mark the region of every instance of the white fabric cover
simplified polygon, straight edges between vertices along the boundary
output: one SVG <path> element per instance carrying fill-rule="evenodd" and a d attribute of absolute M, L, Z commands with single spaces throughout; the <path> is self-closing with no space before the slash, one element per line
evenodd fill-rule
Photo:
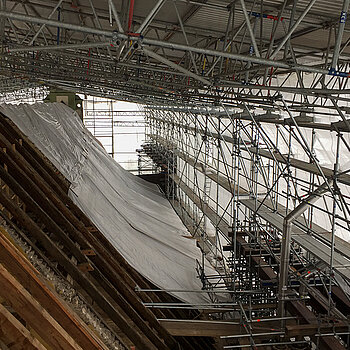
<path fill-rule="evenodd" d="M 157 187 L 127 172 L 112 159 L 84 126 L 75 112 L 62 103 L 39 103 L 32 105 L 1 105 L 0 110 L 13 121 L 61 172 L 72 183 L 69 194 L 72 199 L 131 265 L 144 276 L 160 288 L 170 290 L 201 290 L 201 283 L 196 274 L 196 259 L 200 260 L 200 252 L 194 240 L 183 237 L 189 235 L 184 226 L 164 196 L 159 192 Z M 203 293 L 174 292 L 177 297 L 190 303 L 208 302 L 207 295 Z"/>

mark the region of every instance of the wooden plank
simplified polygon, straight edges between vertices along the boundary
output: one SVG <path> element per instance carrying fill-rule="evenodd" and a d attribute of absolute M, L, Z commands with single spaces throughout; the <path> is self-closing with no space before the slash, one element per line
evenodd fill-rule
<path fill-rule="evenodd" d="M 133 327 L 130 326 L 130 322 L 117 310 L 110 303 L 101 293 L 92 281 L 83 274 L 78 268 L 52 241 L 23 210 L 19 208 L 5 195 L 0 190 L 0 201 L 6 208 L 15 217 L 17 221 L 37 239 L 51 256 L 54 259 L 59 262 L 59 263 L 67 272 L 90 296 L 99 306 L 115 323 L 122 331 L 135 345 L 139 346 L 143 349 L 147 349 L 154 348 L 144 341 L 147 340 Z"/>
<path fill-rule="evenodd" d="M 0 235 L 0 261 L 6 268 L 30 293 L 50 314 L 83 349 L 108 349 L 103 343 L 82 321 L 75 313 L 75 312 L 62 302 L 39 278 L 39 274 L 33 267 L 5 236 Z M 0 231 L 2 230 L 0 226 Z"/>
<path fill-rule="evenodd" d="M 287 336 L 291 337 L 300 336 L 309 336 L 318 333 L 324 334 L 328 333 L 341 332 L 348 332 L 348 325 L 344 323 L 334 324 L 319 324 L 314 324 L 292 325 L 286 325 L 286 328 Z"/>
<path fill-rule="evenodd" d="M 238 319 L 231 321 L 218 321 L 196 320 L 160 320 L 161 324 L 174 336 L 191 336 L 195 337 L 202 336 L 218 337 L 223 336 L 245 334 L 246 332 L 245 328 L 244 328 L 240 319 Z M 271 321 L 264 322 L 260 324 L 255 323 L 252 327 L 252 332 L 259 337 L 259 333 L 266 334 L 266 330 L 271 331 L 272 327 L 276 332 L 280 332 L 280 321 L 275 321 L 272 317 Z M 291 324 L 295 324 L 295 320 L 287 320 Z"/>
<path fill-rule="evenodd" d="M 65 244 L 71 253 L 77 258 L 80 263 L 88 264 L 88 259 L 77 246 L 68 236 L 61 228 L 52 218 L 52 216 L 48 215 L 46 211 L 51 204 L 46 201 L 46 206 L 43 208 L 38 205 L 39 199 L 36 201 L 33 200 L 32 196 L 28 194 L 18 182 L 13 178 L 9 172 L 5 171 L 3 167 L 0 164 L 0 177 L 9 185 L 11 189 L 27 206 L 40 220 L 46 227 L 50 231 L 55 234 L 60 241 Z M 25 175 L 23 175 L 21 179 L 25 182 Z M 36 194 L 39 189 L 33 188 L 33 189 Z M 41 199 L 44 201 L 45 197 Z M 1 159 L 1 152 L 0 157 Z M 92 267 L 89 268 L 93 269 Z"/>
<path fill-rule="evenodd" d="M 94 267 L 82 252 L 67 235 L 44 210 L 45 208 L 47 211 L 50 204 L 45 198 L 38 198 L 36 203 L 31 197 L 9 173 L 4 171 L 0 164 L 0 175 L 30 208 L 52 233 L 58 234 L 58 238 L 74 256 L 79 261 L 78 268 L 84 272 L 92 272 Z M 107 279 L 102 276 L 102 272 L 98 270 L 92 274 L 98 283 L 104 285 L 103 292 L 104 294 L 107 290 L 110 296 L 115 299 L 118 305 L 123 305 L 123 309 L 130 318 L 136 321 L 137 325 L 151 341 L 161 349 L 164 345 L 160 338 L 157 335 L 140 316 L 140 313 L 144 315 L 152 322 L 152 317 L 154 321 L 153 324 L 159 331 L 168 340 L 170 344 L 174 345 L 175 341 L 162 329 L 156 321 L 155 317 L 135 298 L 133 304 L 127 302 L 122 295 L 107 282 Z M 40 194 L 40 189 L 33 188 L 31 191 L 31 195 L 35 196 Z M 134 294 L 134 292 L 125 293 L 130 299 Z M 118 287 L 121 288 L 124 282 L 119 281 Z M 42 202 L 46 205 L 41 208 L 38 204 Z M 137 313 L 133 308 L 139 306 L 139 310 Z M 73 232 L 69 231 L 74 235 L 76 233 L 73 227 Z M 10 159 L 6 161 L 10 164 Z M 25 179 L 25 175 L 21 178 Z"/>
<path fill-rule="evenodd" d="M 28 329 L 24 327 L 24 325 L 9 312 L 4 306 L 0 304 L 0 338 L 3 343 L 11 350 L 19 350 L 23 349 L 30 350 L 47 350 L 44 345 L 40 343 L 38 339 L 34 338 Z"/>
<path fill-rule="evenodd" d="M 58 186 L 65 191 L 67 191 L 70 184 L 68 180 L 64 178 L 64 176 L 58 172 L 57 168 L 52 164 L 52 162 L 39 152 L 37 148 L 29 139 L 26 135 L 24 135 L 14 123 L 0 112 L 0 119 L 1 133 L 11 142 L 16 144 L 16 148 L 31 164 L 44 178 L 52 183 L 52 187 L 56 189 Z M 38 157 L 39 155 L 39 159 L 35 159 Z"/>
<path fill-rule="evenodd" d="M 29 293 L 4 267 L 1 263 L 0 265 L 0 296 L 9 303 L 14 310 L 28 323 L 49 346 L 55 349 L 70 350 L 83 350 L 72 338 L 52 317 Z"/>
<path fill-rule="evenodd" d="M 174 336 L 178 336 L 195 337 L 202 336 L 217 337 L 227 335 L 240 334 L 241 326 L 238 324 L 234 324 L 214 322 L 212 323 L 208 322 L 179 320 L 160 320 L 161 325 L 169 332 Z"/>
<path fill-rule="evenodd" d="M 23 191 L 30 192 L 32 199 L 36 201 L 36 204 L 42 204 L 42 206 L 50 215 L 58 220 L 59 224 L 68 229 L 67 225 L 68 225 L 61 212 L 63 210 L 62 206 L 57 206 L 60 202 L 58 197 L 35 171 L 34 169 L 30 168 L 29 164 L 23 159 L 16 159 L 14 154 L 9 151 L 8 154 L 0 151 L 0 161 L 7 165 L 8 170 L 8 174 L 3 173 L 1 168 L 2 176 L 7 182 L 11 182 L 11 186 L 23 193 Z M 86 243 L 82 237 L 78 233 L 75 238 L 81 247 L 86 249 L 90 248 Z M 77 249 L 73 247 L 72 250 Z M 26 198 L 29 202 L 30 199 Z M 18 186 L 19 182 L 21 186 Z"/>

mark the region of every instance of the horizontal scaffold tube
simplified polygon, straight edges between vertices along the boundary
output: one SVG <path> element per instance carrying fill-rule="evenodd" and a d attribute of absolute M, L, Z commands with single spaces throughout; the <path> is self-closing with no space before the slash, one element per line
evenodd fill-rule
<path fill-rule="evenodd" d="M 329 75 L 337 75 L 343 77 L 349 77 L 348 72 L 336 72 L 333 70 L 329 70 L 305 65 L 291 64 L 284 62 L 252 56 L 202 48 L 185 45 L 147 38 L 140 35 L 129 35 L 119 32 L 87 27 L 55 20 L 41 18 L 13 12 L 0 11 L 0 17 L 2 17 L 25 22 L 43 24 L 49 26 L 58 27 L 80 32 L 105 36 L 111 38 L 115 43 L 119 40 L 125 40 L 132 39 L 140 44 L 166 48 L 170 49 L 203 54 L 210 56 L 220 57 L 263 65 L 277 68 L 290 69 L 307 72 Z"/>

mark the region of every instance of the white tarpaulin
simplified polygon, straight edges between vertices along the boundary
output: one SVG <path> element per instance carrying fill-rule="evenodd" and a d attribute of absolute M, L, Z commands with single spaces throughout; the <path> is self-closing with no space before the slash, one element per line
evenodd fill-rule
<path fill-rule="evenodd" d="M 200 290 L 202 286 L 196 272 L 196 259 L 200 260 L 200 252 L 193 239 L 184 238 L 189 235 L 184 226 L 168 202 L 155 186 L 127 172 L 112 159 L 84 126 L 75 112 L 62 103 L 47 104 L 42 103 L 31 105 L 0 105 L 1 111 L 12 120 L 62 173 L 72 183 L 69 195 L 80 208 L 133 267 L 161 289 L 174 290 Z M 172 293 L 181 299 L 191 303 L 200 303 L 208 300 L 206 294 L 200 293 Z"/>

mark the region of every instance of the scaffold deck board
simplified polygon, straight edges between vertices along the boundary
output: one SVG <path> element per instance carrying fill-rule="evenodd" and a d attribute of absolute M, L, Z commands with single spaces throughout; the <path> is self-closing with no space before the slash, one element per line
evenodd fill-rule
<path fill-rule="evenodd" d="M 331 248 L 307 234 L 303 234 L 301 235 L 293 235 L 292 238 L 295 242 L 311 253 L 324 262 L 329 266 L 331 262 Z M 343 255 L 336 252 L 334 252 L 333 259 L 333 265 L 334 269 L 346 279 L 350 280 L 350 260 L 346 259 Z"/>
<path fill-rule="evenodd" d="M 221 232 L 227 236 L 228 236 L 229 226 L 225 219 L 217 215 L 215 211 L 208 205 L 207 204 L 202 202 L 201 200 L 185 183 L 181 182 L 180 178 L 176 175 L 174 174 L 170 174 L 171 178 L 176 182 L 188 197 L 199 207 L 203 207 L 205 214 L 213 224 L 218 222 L 218 228 Z"/>
<path fill-rule="evenodd" d="M 253 211 L 256 211 L 258 216 L 259 216 L 281 232 L 283 229 L 283 222 L 286 211 L 285 207 L 279 204 L 276 210 L 269 205 L 268 201 L 264 201 L 264 205 L 260 200 L 255 201 L 254 199 L 241 199 L 240 201 L 244 206 Z M 304 231 L 294 225 L 292 229 L 293 233 L 304 233 Z M 313 228 L 313 230 L 317 230 L 318 234 L 320 231 L 324 232 L 325 230 L 316 225 Z M 305 226 L 301 219 L 295 220 L 301 225 Z"/>
<path fill-rule="evenodd" d="M 327 264 L 330 265 L 331 249 L 330 250 L 331 240 L 331 234 L 318 225 L 312 223 L 312 232 L 322 235 L 322 237 L 328 245 L 322 242 L 311 235 L 306 233 L 306 226 L 305 231 L 295 225 L 292 226 L 292 240 L 305 249 L 313 255 Z M 277 211 L 273 211 L 272 208 L 265 205 L 261 205 L 261 201 L 258 200 L 257 202 L 253 199 L 241 199 L 240 202 L 250 210 L 255 211 L 258 207 L 257 215 L 277 229 L 282 232 L 283 230 L 283 224 L 284 216 L 282 212 L 286 213 L 286 208 L 281 205 L 278 206 Z M 336 241 L 333 264 L 336 270 L 343 276 L 348 279 L 350 279 L 350 259 L 350 252 L 348 248 L 349 243 L 345 242 L 340 238 L 336 236 Z M 299 217 L 295 222 L 301 225 L 305 225 Z"/>
<path fill-rule="evenodd" d="M 308 163 L 308 162 L 292 158 L 289 158 L 289 163 L 292 167 L 317 175 L 321 176 L 321 172 L 315 163 Z M 261 149 L 257 150 L 257 148 L 254 147 L 250 148 L 250 152 L 257 154 L 257 153 L 261 156 L 272 160 L 276 160 L 281 163 L 287 164 L 287 158 L 282 156 L 280 153 L 275 153 L 272 155 L 269 151 Z M 338 177 L 338 181 L 346 185 L 350 185 L 350 175 L 346 174 L 343 174 Z M 321 170 L 325 176 L 325 177 L 329 178 L 333 176 L 333 170 L 320 165 Z"/>

